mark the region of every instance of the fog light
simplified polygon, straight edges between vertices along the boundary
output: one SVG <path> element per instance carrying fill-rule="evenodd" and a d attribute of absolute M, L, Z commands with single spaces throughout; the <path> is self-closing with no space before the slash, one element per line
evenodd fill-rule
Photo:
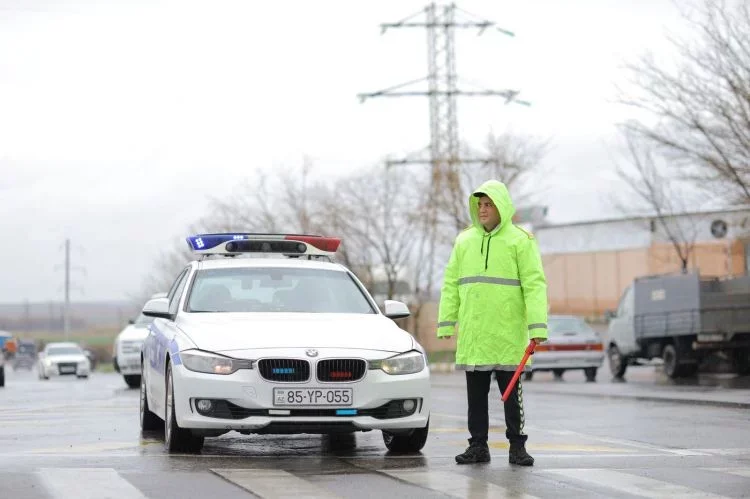
<path fill-rule="evenodd" d="M 199 412 L 203 413 L 207 413 L 211 411 L 213 409 L 213 405 L 211 400 L 205 399 L 200 399 L 202 400 L 198 400 L 196 406 Z"/>
<path fill-rule="evenodd" d="M 415 408 L 416 404 L 414 400 L 410 399 L 409 399 L 402 401 L 402 407 L 405 412 L 412 412 Z"/>

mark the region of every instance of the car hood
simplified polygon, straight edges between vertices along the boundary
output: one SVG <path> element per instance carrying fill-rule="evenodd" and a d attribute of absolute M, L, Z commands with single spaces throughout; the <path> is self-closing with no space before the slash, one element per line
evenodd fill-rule
<path fill-rule="evenodd" d="M 118 337 L 118 341 L 141 341 L 145 339 L 149 334 L 149 330 L 147 326 L 141 327 L 136 327 L 133 325 L 129 325 L 119 333 Z"/>
<path fill-rule="evenodd" d="M 326 348 L 379 350 L 397 353 L 411 350 L 414 344 L 411 335 L 397 326 L 392 320 L 382 315 L 348 314 L 309 314 L 295 313 L 251 314 L 231 313 L 207 314 L 186 314 L 178 318 L 177 325 L 193 342 L 198 349 L 220 352 L 239 350 L 271 348 Z"/>

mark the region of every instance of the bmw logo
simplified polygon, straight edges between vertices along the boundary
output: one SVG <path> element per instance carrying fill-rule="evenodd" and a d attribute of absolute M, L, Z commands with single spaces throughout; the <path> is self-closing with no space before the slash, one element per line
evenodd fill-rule
<path fill-rule="evenodd" d="M 307 349 L 305 352 L 308 357 L 317 357 L 318 355 L 318 350 L 314 349 Z"/>

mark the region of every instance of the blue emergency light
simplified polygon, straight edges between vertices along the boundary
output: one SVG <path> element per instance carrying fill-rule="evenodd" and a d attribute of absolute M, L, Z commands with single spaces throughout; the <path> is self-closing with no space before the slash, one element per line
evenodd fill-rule
<path fill-rule="evenodd" d="M 319 236 L 320 235 L 288 234 L 236 233 L 209 233 L 190 236 L 186 238 L 190 248 L 193 253 L 232 256 L 245 253 L 273 253 L 289 255 L 319 255 L 330 256 L 336 252 L 341 242 L 338 238 Z"/>

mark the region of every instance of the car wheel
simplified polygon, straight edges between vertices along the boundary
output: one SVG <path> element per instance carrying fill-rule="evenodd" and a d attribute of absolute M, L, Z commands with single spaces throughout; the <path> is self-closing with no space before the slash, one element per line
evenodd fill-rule
<path fill-rule="evenodd" d="M 599 370 L 595 367 L 584 368 L 584 372 L 586 379 L 587 382 L 593 382 L 596 380 L 597 370 Z"/>
<path fill-rule="evenodd" d="M 124 379 L 129 388 L 133 389 L 138 388 L 141 384 L 141 375 L 123 375 Z"/>
<path fill-rule="evenodd" d="M 77 378 L 80 379 L 88 379 L 88 375 L 78 375 Z"/>
<path fill-rule="evenodd" d="M 524 381 L 531 381 L 533 378 L 533 371 L 529 371 L 524 373 Z"/>
<path fill-rule="evenodd" d="M 427 440 L 429 429 L 429 419 L 427 425 L 423 428 L 418 428 L 407 434 L 394 434 L 386 431 L 382 431 L 383 438 L 385 445 L 389 451 L 396 453 L 406 453 L 419 452 L 424 446 Z"/>
<path fill-rule="evenodd" d="M 627 360 L 624 358 L 616 345 L 611 345 L 607 351 L 610 369 L 611 373 L 614 378 L 622 378 L 626 372 L 627 366 Z"/>
<path fill-rule="evenodd" d="M 165 438 L 165 444 L 168 452 L 173 453 L 183 452 L 188 453 L 197 453 L 202 449 L 204 441 L 204 437 L 195 436 L 188 430 L 179 427 L 176 418 L 174 403 L 174 394 L 171 363 L 168 362 L 166 374 L 165 420 L 164 424 Z"/>
<path fill-rule="evenodd" d="M 553 369 L 554 378 L 559 381 L 562 380 L 563 375 L 565 371 L 564 369 Z"/>
<path fill-rule="evenodd" d="M 4 387 L 5 383 L 5 373 L 4 366 L 2 367 L 0 367 L 0 387 Z"/>
<path fill-rule="evenodd" d="M 141 374 L 140 379 L 140 426 L 142 432 L 147 432 L 164 430 L 164 422 L 156 415 L 152 412 L 150 410 L 148 402 L 145 377 Z"/>

